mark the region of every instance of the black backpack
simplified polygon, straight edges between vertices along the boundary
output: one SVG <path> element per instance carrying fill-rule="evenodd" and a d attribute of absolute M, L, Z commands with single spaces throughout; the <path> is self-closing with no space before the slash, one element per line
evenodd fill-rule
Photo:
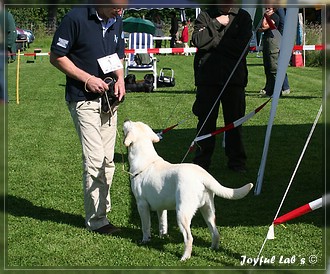
<path fill-rule="evenodd" d="M 134 61 L 135 61 L 137 65 L 150 65 L 152 62 L 152 60 L 150 56 L 148 55 L 150 54 L 144 53 L 139 53 L 134 56 Z"/>

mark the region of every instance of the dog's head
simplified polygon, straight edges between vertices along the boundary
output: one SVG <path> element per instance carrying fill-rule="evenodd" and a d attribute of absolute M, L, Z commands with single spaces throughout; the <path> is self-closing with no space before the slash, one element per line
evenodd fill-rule
<path fill-rule="evenodd" d="M 161 141 L 160 140 L 159 136 L 147 125 L 141 122 L 135 122 L 128 120 L 126 120 L 123 125 L 124 137 L 124 145 L 127 147 L 140 140 L 151 140 L 153 144 L 154 143 Z"/>
<path fill-rule="evenodd" d="M 129 74 L 125 77 L 124 82 L 125 80 L 125 84 L 135 84 L 136 82 L 136 76 L 133 74 Z"/>
<path fill-rule="evenodd" d="M 146 74 L 144 77 L 144 79 L 145 83 L 152 84 L 154 83 L 154 78 L 155 78 L 153 74 Z"/>

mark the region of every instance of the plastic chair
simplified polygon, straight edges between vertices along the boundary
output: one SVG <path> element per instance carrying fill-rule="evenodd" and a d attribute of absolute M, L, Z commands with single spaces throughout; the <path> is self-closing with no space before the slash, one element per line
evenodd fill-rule
<path fill-rule="evenodd" d="M 154 81 L 153 85 L 155 90 L 157 87 L 157 67 L 156 69 L 157 59 L 152 55 L 154 54 L 149 54 L 150 58 L 150 63 L 148 64 L 137 64 L 136 59 L 136 53 L 128 53 L 126 58 L 125 59 L 125 78 L 129 73 L 131 71 L 151 71 L 154 77 Z M 131 33 L 129 34 L 128 43 L 128 49 L 147 49 L 154 48 L 154 44 L 153 35 L 146 33 Z"/>

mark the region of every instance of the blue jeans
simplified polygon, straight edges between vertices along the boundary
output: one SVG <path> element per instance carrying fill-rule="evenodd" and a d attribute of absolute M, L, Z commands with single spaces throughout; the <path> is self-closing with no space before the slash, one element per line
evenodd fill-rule
<path fill-rule="evenodd" d="M 284 82 L 283 83 L 282 87 L 282 91 L 289 89 L 290 89 L 289 83 L 288 80 L 287 74 L 285 74 Z"/>

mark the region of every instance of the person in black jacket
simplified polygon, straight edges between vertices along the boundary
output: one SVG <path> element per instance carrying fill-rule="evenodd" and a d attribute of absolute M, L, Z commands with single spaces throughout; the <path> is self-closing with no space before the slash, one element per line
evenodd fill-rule
<path fill-rule="evenodd" d="M 176 16 L 176 12 L 174 11 L 173 10 L 170 14 L 171 18 L 171 23 L 170 34 L 171 38 L 170 43 L 170 47 L 173 48 L 175 47 L 176 39 L 177 41 L 178 25 L 178 20 Z"/>
<path fill-rule="evenodd" d="M 245 99 L 245 89 L 248 79 L 248 74 L 246 62 L 246 57 L 250 40 L 252 35 L 252 20 L 248 12 L 242 9 L 219 6 L 218 8 L 214 6 L 210 9 L 200 13 L 195 22 L 194 29 L 192 36 L 192 42 L 198 49 L 194 61 L 194 68 L 195 84 L 197 88 L 196 98 L 192 110 L 198 118 L 197 130 L 198 136 L 210 133 L 216 130 L 216 125 L 221 100 L 224 121 L 225 125 L 229 124 L 244 116 L 246 104 Z M 234 171 L 239 172 L 246 172 L 246 154 L 242 140 L 242 127 L 240 126 L 226 132 L 225 137 L 225 152 L 228 159 L 227 167 Z M 198 142 L 197 149 L 193 162 L 208 170 L 211 163 L 211 159 L 215 146 L 215 138 L 214 136 Z M 220 100 L 216 99 L 220 96 Z"/>

